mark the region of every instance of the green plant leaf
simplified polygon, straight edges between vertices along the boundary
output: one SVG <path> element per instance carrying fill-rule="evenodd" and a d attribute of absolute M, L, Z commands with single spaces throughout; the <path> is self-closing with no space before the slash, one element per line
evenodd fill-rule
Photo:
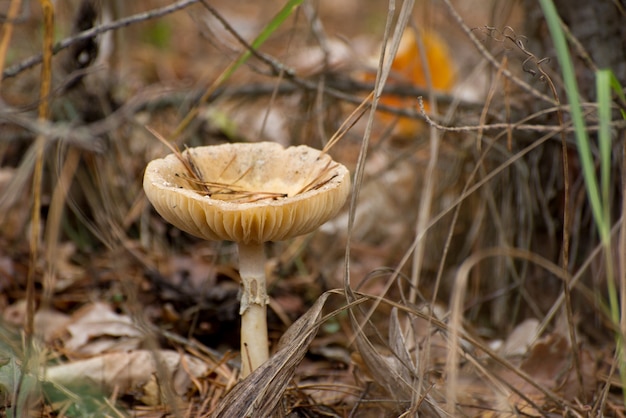
<path fill-rule="evenodd" d="M 264 28 L 258 36 L 252 41 L 250 45 L 253 50 L 257 50 L 295 10 L 304 0 L 289 0 L 285 5 Z M 214 91 L 234 74 L 236 70 L 248 60 L 253 53 L 249 50 L 245 50 L 238 59 L 229 65 L 208 88 L 200 99 L 199 104 L 205 103 Z M 177 137 L 188 125 L 198 112 L 198 106 L 191 110 L 181 122 L 174 132 L 173 137 Z"/>
<path fill-rule="evenodd" d="M 571 118 L 574 128 L 579 157 L 581 161 L 585 183 L 593 214 L 603 242 L 609 237 L 604 235 L 608 229 L 603 225 L 609 221 L 604 218 L 604 213 L 590 146 L 588 134 L 582 109 L 578 87 L 572 60 L 561 24 L 561 20 L 552 0 L 539 0 L 545 16 L 556 51 L 562 74 L 566 93 L 570 106 Z"/>
<path fill-rule="evenodd" d="M 619 81 L 616 77 L 613 71 L 609 71 L 610 73 L 610 83 L 611 87 L 620 99 L 622 103 L 626 103 L 626 96 L 624 92 L 623 88 Z M 626 109 L 620 107 L 620 112 L 623 119 L 626 119 Z"/>
<path fill-rule="evenodd" d="M 610 228 L 610 185 L 611 163 L 611 78 L 611 70 L 599 70 L 596 74 L 596 85 L 598 106 L 599 126 L 598 137 L 600 153 L 601 171 L 602 204 L 604 211 L 604 217 L 606 221 L 603 225 L 604 228 Z M 610 231 L 605 231 L 600 234 L 604 237 L 609 237 Z"/>

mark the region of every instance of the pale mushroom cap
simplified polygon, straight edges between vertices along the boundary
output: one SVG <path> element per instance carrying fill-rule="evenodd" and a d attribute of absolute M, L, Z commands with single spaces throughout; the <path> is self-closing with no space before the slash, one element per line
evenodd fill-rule
<path fill-rule="evenodd" d="M 189 175 L 182 162 L 173 154 L 151 161 L 146 168 L 143 186 L 148 199 L 163 218 L 183 231 L 208 240 L 228 240 L 247 244 L 283 240 L 313 231 L 336 214 L 344 204 L 350 190 L 350 178 L 348 170 L 321 151 L 305 146 L 283 148 L 280 144 L 269 142 L 227 144 L 192 148 L 188 150 L 204 181 L 211 184 L 209 196 L 195 188 L 187 179 Z M 271 192 L 274 197 L 267 197 Z"/>

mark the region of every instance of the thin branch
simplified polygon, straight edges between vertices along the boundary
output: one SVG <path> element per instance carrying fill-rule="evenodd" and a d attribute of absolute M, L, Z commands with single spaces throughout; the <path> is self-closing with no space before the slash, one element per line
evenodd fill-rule
<path fill-rule="evenodd" d="M 426 113 L 422 97 L 418 97 L 421 112 L 423 117 L 429 125 L 433 126 L 440 130 L 454 132 L 466 132 L 488 130 L 493 130 L 508 129 L 521 130 L 539 132 L 547 132 L 554 131 L 555 134 L 561 132 L 571 132 L 575 129 L 571 126 L 563 127 L 559 125 L 528 124 L 524 122 L 532 119 L 547 112 L 544 110 L 525 118 L 519 122 L 513 123 L 497 123 L 484 125 L 450 126 L 442 125 L 435 121 Z M 626 121 L 622 120 L 617 120 L 612 123 L 612 128 L 621 129 L 626 127 Z M 599 130 L 599 125 L 591 125 L 586 128 L 591 132 Z M 558 110 L 554 108 L 547 111 L 551 112 Z M 563 109 L 567 109 L 569 106 L 562 106 Z"/>
<path fill-rule="evenodd" d="M 168 6 L 140 13 L 111 22 L 100 25 L 63 39 L 53 47 L 53 55 L 81 41 L 95 37 L 100 34 L 123 27 L 129 26 L 133 24 L 161 17 L 165 15 L 170 14 L 185 8 L 198 2 L 200 0 L 182 0 Z M 13 77 L 25 70 L 30 68 L 42 62 L 42 54 L 36 54 L 4 70 L 2 74 L 2 79 Z"/>

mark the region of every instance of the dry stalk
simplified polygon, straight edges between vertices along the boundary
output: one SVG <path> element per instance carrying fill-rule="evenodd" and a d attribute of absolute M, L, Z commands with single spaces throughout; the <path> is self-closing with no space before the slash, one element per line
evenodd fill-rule
<path fill-rule="evenodd" d="M 6 21 L 3 25 L 2 34 L 0 38 L 0 70 L 3 70 L 4 68 L 6 57 L 10 42 L 12 37 L 14 24 L 13 23 L 19 12 L 21 5 L 21 0 L 12 0 L 9 6 L 8 12 L 6 16 Z M 0 78 L 0 85 L 2 80 Z"/>
<path fill-rule="evenodd" d="M 188 177 L 183 174 L 177 174 L 177 176 L 184 179 L 189 183 L 193 185 L 200 186 L 202 190 L 195 190 L 201 195 L 225 201 L 229 201 L 239 203 L 249 203 L 266 199 L 275 199 L 287 197 L 287 194 L 281 193 L 258 191 L 253 192 L 241 187 L 235 186 L 235 182 L 231 184 L 225 183 L 205 181 L 197 178 Z"/>

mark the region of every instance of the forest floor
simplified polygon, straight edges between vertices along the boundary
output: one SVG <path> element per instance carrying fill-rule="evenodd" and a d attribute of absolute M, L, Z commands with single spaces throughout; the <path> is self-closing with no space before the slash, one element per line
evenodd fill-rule
<path fill-rule="evenodd" d="M 11 417 L 160 417 L 257 416 L 312 417 L 451 416 L 625 416 L 617 353 L 619 329 L 611 313 L 609 270 L 620 280 L 624 245 L 616 222 L 613 254 L 605 258 L 596 232 L 571 131 L 562 136 L 550 83 L 560 88 L 557 62 L 528 61 L 534 40 L 524 36 L 524 11 L 502 1 L 489 8 L 480 1 L 418 3 L 408 14 L 409 21 L 375 114 L 358 107 L 376 86 L 382 44 L 393 58 L 393 30 L 403 18 L 402 2 L 387 23 L 391 2 L 369 0 L 305 1 L 274 29 L 266 29 L 286 2 L 189 1 L 94 2 L 87 0 L 54 2 L 54 26 L 45 25 L 43 6 L 52 2 L 27 2 L 12 16 L 16 0 L 2 2 L 4 17 L 0 56 L 4 61 L 0 108 L 0 412 Z M 339 215 L 310 234 L 265 245 L 271 366 L 241 380 L 238 253 L 235 242 L 202 240 L 182 232 L 159 216 L 143 193 L 142 180 L 147 163 L 172 152 L 154 134 L 159 134 L 180 150 L 203 145 L 265 141 L 323 149 L 337 131 L 343 134 L 327 153 L 353 173 L 351 195 Z M 56 43 L 69 40 L 48 65 L 37 59 L 50 26 Z M 614 161 L 613 219 L 621 219 L 621 162 Z M 231 67 L 260 33 L 270 36 L 239 68 Z M 77 34 L 102 25 L 110 27 L 95 38 L 77 39 Z M 563 176 L 564 145 L 570 172 Z M 548 72 L 538 77 L 535 65 Z M 454 13 L 471 29 L 463 29 Z"/>

